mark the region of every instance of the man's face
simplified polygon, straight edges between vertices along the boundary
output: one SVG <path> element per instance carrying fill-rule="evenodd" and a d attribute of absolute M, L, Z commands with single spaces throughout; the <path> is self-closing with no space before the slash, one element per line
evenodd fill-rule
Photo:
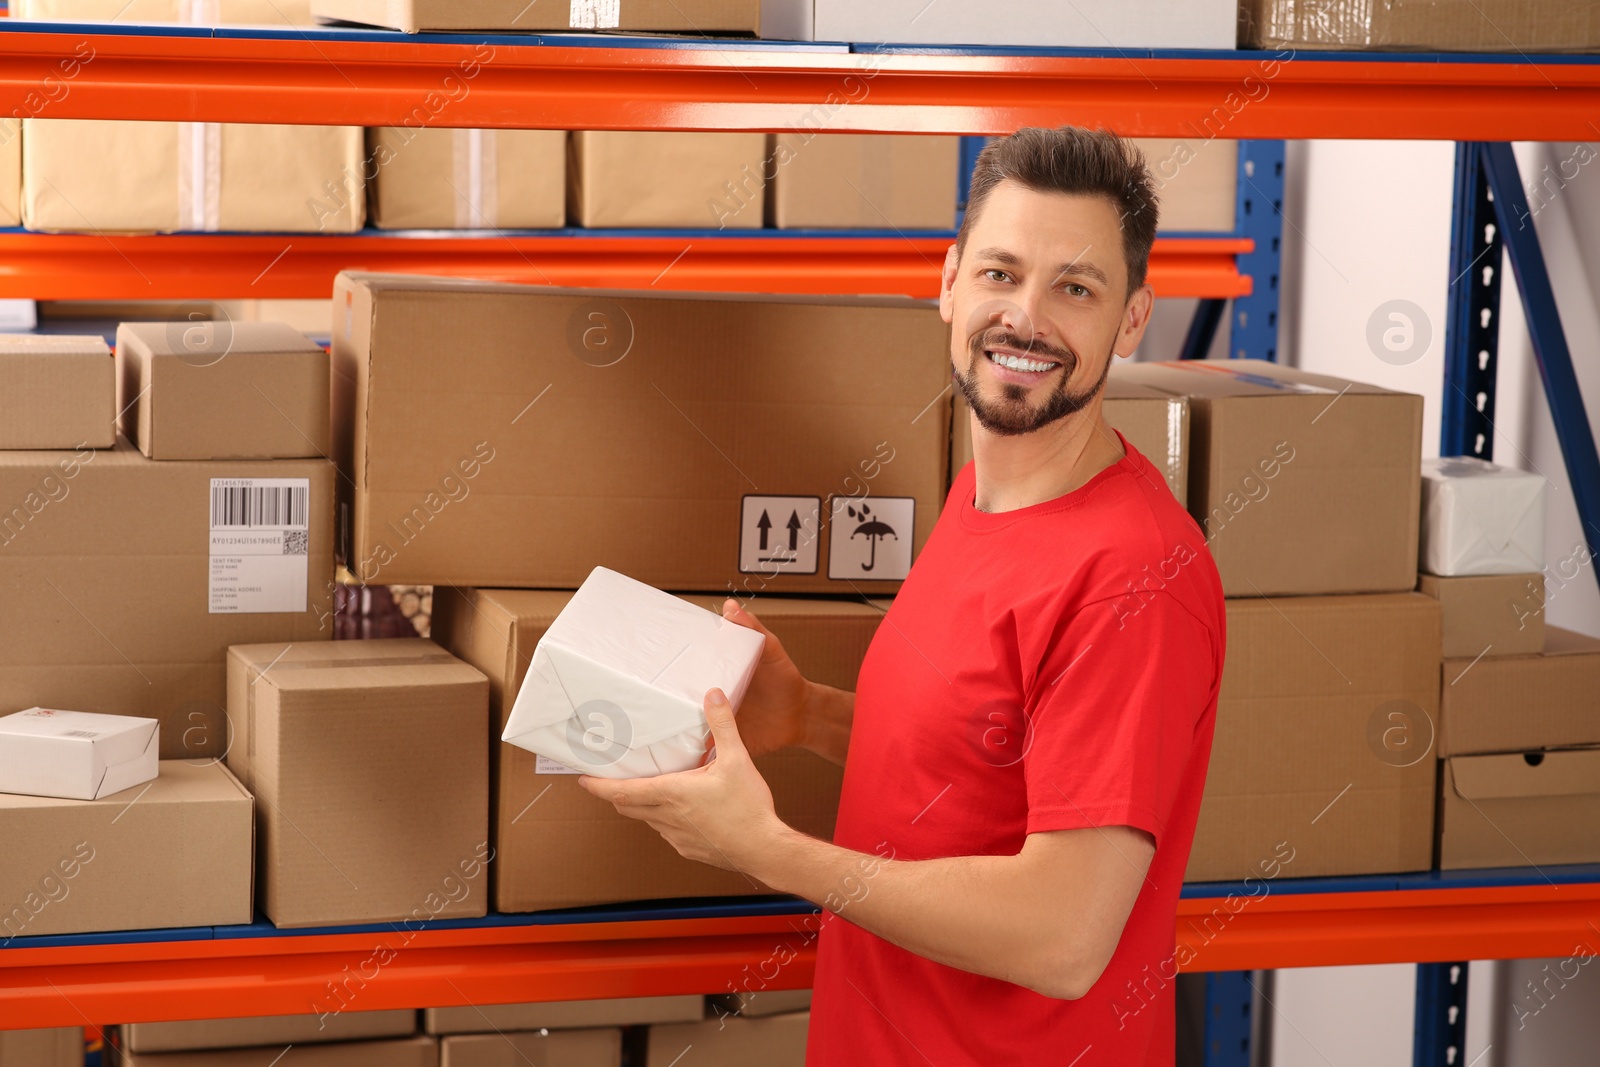
<path fill-rule="evenodd" d="M 940 313 L 952 327 L 951 355 L 954 378 L 982 426 L 999 435 L 1027 434 L 1086 407 L 1101 390 L 1113 352 L 1129 354 L 1145 331 L 1151 300 L 1147 287 L 1130 296 L 1117 209 L 1109 198 L 1034 191 L 1011 182 L 1000 182 L 985 200 L 959 259 L 952 248 L 945 264 Z"/>

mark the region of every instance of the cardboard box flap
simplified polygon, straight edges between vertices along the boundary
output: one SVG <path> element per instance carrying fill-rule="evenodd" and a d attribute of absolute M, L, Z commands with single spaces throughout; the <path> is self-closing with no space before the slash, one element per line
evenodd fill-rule
<path fill-rule="evenodd" d="M 358 646 L 342 642 L 312 642 L 235 646 L 229 651 L 251 667 L 250 680 L 253 685 L 265 679 L 280 689 L 323 689 L 332 686 L 351 688 L 402 685 L 450 684 L 479 678 L 482 674 L 426 638 L 365 639 Z M 329 678 L 328 671 L 352 672 Z"/>
<path fill-rule="evenodd" d="M 196 322 L 146 322 L 124 323 L 119 326 L 119 336 L 133 340 L 146 352 L 153 355 L 202 356 L 195 361 L 201 364 L 230 355 L 272 354 L 322 351 L 321 347 L 288 324 L 276 321 L 233 322 L 225 319 Z"/>
<path fill-rule="evenodd" d="M 20 355 L 84 354 L 110 357 L 111 351 L 102 336 L 94 335 L 0 334 L 0 356 L 15 354 Z"/>
<path fill-rule="evenodd" d="M 1457 756 L 1446 761 L 1451 789 L 1458 796 L 1470 801 L 1561 796 L 1600 795 L 1600 747 L 1524 754 L 1519 753 L 1477 756 Z"/>
<path fill-rule="evenodd" d="M 1122 369 L 1128 378 L 1170 393 L 1210 399 L 1282 396 L 1287 393 L 1334 396 L 1344 393 L 1382 395 L 1408 395 L 1377 386 L 1298 370 L 1261 360 L 1235 359 L 1218 359 L 1137 363 Z"/>

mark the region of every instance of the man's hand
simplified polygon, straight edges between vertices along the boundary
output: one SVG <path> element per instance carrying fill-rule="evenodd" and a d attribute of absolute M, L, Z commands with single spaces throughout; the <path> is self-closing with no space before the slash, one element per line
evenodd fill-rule
<path fill-rule="evenodd" d="M 811 687 L 790 658 L 779 640 L 752 614 L 742 608 L 737 600 L 729 597 L 722 606 L 723 619 L 763 634 L 765 641 L 761 657 L 741 704 L 738 716 L 738 731 L 750 755 L 757 756 L 800 744 L 805 741 L 807 708 Z"/>
<path fill-rule="evenodd" d="M 693 770 L 649 778 L 616 780 L 581 775 L 578 784 L 597 797 L 612 802 L 620 814 L 647 822 L 685 858 L 747 874 L 760 865 L 759 859 L 774 841 L 791 831 L 776 816 L 770 790 L 752 761 L 735 721 L 733 709 L 720 689 L 713 689 L 705 696 L 704 709 L 715 747 L 706 764 Z M 769 649 L 776 640 L 768 636 Z"/>

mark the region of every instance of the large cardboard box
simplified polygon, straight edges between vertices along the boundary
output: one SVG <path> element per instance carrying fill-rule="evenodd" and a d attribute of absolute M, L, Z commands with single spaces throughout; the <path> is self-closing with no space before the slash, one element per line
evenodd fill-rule
<path fill-rule="evenodd" d="M 0 449 L 70 449 L 82 446 L 104 449 L 113 443 L 116 431 L 115 369 L 110 350 L 100 336 L 0 334 Z"/>
<path fill-rule="evenodd" d="M 575 589 L 597 564 L 671 591 L 893 593 L 934 523 L 945 496 L 949 433 L 948 331 L 931 304 L 895 298 L 709 296 L 558 289 L 346 272 L 336 282 L 334 353 L 336 444 L 351 521 L 346 563 L 362 582 Z M 872 337 L 871 373 L 864 373 L 859 347 Z"/>
<path fill-rule="evenodd" d="M 646 824 L 625 818 L 578 786 L 575 777 L 521 749 L 500 743 L 494 754 L 495 907 L 502 911 L 528 911 L 635 900 L 770 892 L 767 888 L 743 876 L 683 859 Z M 502 729 L 537 642 L 571 595 L 562 592 L 437 589 L 434 597 L 433 638 L 490 677 L 491 720 Z M 748 606 L 776 634 L 805 676 L 820 683 L 853 690 L 862 658 L 881 617 L 881 608 L 858 603 L 761 597 Z M 804 751 L 786 751 L 759 758 L 758 765 L 772 789 L 779 816 L 802 832 L 831 839 L 843 770 Z M 690 598 L 711 610 L 721 603 L 714 598 Z"/>
<path fill-rule="evenodd" d="M 1541 573 L 1486 576 L 1440 577 L 1424 573 L 1419 575 L 1419 591 L 1440 601 L 1443 623 L 1443 654 L 1445 658 L 1536 654 L 1543 649 L 1545 636 L 1544 583 Z"/>
<path fill-rule="evenodd" d="M 1188 509 L 1203 527 L 1228 597 L 1403 591 L 1417 586 L 1422 397 L 1253 360 L 1198 360 L 1132 364 L 1120 369 L 1125 379 L 1189 398 L 1191 418 Z"/>
<path fill-rule="evenodd" d="M 96 233 L 200 231 L 346 233 L 361 229 L 365 216 L 365 183 L 363 179 L 363 131 L 357 127 L 28 118 L 24 123 L 22 223 L 31 230 Z"/>
<path fill-rule="evenodd" d="M 14 117 L 0 118 L 0 226 L 13 227 L 21 224 L 22 141 L 22 120 Z M 77 63 L 76 59 L 65 59 L 57 62 L 71 66 Z M 51 76 L 59 80 L 59 73 L 53 72 Z"/>
<path fill-rule="evenodd" d="M 754 1063 L 765 1067 L 804 1067 L 809 1015 L 809 1011 L 761 1018 L 733 1017 L 707 1020 L 700 1023 L 671 1024 L 649 1027 L 644 1067 L 748 1067 Z"/>
<path fill-rule="evenodd" d="M 608 999 L 426 1008 L 423 1012 L 424 1031 L 430 1034 L 505 1033 L 516 1031 L 575 1029 L 703 1020 L 705 1016 L 704 997 L 697 995 L 612 998 Z"/>
<path fill-rule="evenodd" d="M 1180 504 L 1185 503 L 1188 489 L 1189 408 L 1187 399 L 1124 378 L 1121 372 L 1123 364 L 1113 364 L 1104 390 L 1103 413 L 1108 423 L 1117 430 L 1164 475 L 1167 484 Z M 963 395 L 955 390 L 952 420 L 951 477 L 973 459 L 971 413 Z"/>
<path fill-rule="evenodd" d="M 274 1046 L 181 1052 L 147 1053 L 121 1051 L 108 1047 L 108 1062 L 115 1067 L 272 1067 L 276 1064 L 282 1067 L 440 1067 L 439 1045 L 435 1038 L 418 1036 L 399 1040 L 343 1042 L 293 1047 L 292 1051 Z"/>
<path fill-rule="evenodd" d="M 1532 655 L 1449 659 L 1443 663 L 1442 682 L 1440 756 L 1457 756 L 1600 744 L 1600 640 L 1553 626 L 1546 626 L 1543 651 Z"/>
<path fill-rule="evenodd" d="M 416 1011 L 409 1009 L 369 1011 L 344 1011 L 316 1014 L 250 1017 L 129 1024 L 121 1027 L 122 1047 L 132 1052 L 161 1052 L 238 1047 L 298 1045 L 412 1035 L 416 1030 Z"/>
<path fill-rule="evenodd" d="M 1297 0 L 1241 0 L 1239 7 L 1241 46 L 1278 49 L 1391 49 L 1411 51 L 1536 52 L 1589 51 L 1600 47 L 1600 8 L 1561 0 L 1384 0 L 1321 0 L 1313 5 Z"/>
<path fill-rule="evenodd" d="M 440 1041 L 441 1056 L 440 1067 L 527 1067 L 532 1064 L 565 1067 L 619 1067 L 622 1063 L 622 1031 L 617 1028 L 564 1030 L 550 1032 L 526 1031 L 448 1036 Z"/>
<path fill-rule="evenodd" d="M 56 1028 L 0 1031 L 0 1067 L 82 1067 L 85 1061 L 84 1030 L 80 1027 Z"/>
<path fill-rule="evenodd" d="M 1439 605 L 1429 597 L 1411 594 L 1228 600 L 1228 647 L 1208 777 L 1186 881 L 1235 881 L 1260 871 L 1260 863 L 1276 859 L 1290 877 L 1410 871 L 1430 867 L 1434 802 L 1434 727 L 1438 707 Z"/>
<path fill-rule="evenodd" d="M 228 656 L 229 713 L 240 732 L 228 754 L 228 763 L 261 800 L 259 861 L 262 910 L 280 927 L 483 916 L 487 910 L 488 812 L 488 684 L 483 674 L 423 638 L 234 646 Z"/>
<path fill-rule="evenodd" d="M 1016 0 L 999 9 L 977 4 L 930 4 L 925 0 L 876 0 L 870 4 L 846 0 L 799 0 L 794 17 L 803 40 L 858 42 L 865 46 L 885 44 L 988 45 L 1107 48 L 1171 48 L 1234 49 L 1238 16 L 1236 0 L 1135 0 L 1090 6 L 1053 0 Z"/>
<path fill-rule="evenodd" d="M 316 26 L 310 10 L 310 0 L 206 0 L 198 3 L 191 0 L 11 0 L 10 16 L 15 19 L 47 21 L 82 21 L 135 23 L 180 22 L 192 25 L 249 24 L 271 26 Z"/>
<path fill-rule="evenodd" d="M 1600 862 L 1600 747 L 1569 750 L 1452 757 L 1441 761 L 1437 865 L 1442 869 L 1530 866 Z"/>
<path fill-rule="evenodd" d="M 121 439 L 113 449 L 66 452 L 0 452 L 0 634 L 0 713 L 41 706 L 159 718 L 162 758 L 221 757 L 227 750 L 231 729 L 225 713 L 226 650 L 230 644 L 327 640 L 333 631 L 333 469 L 326 460 L 152 461 Z"/>
<path fill-rule="evenodd" d="M 551 228 L 565 225 L 567 132 L 558 130 L 502 130 L 393 127 L 367 130 L 369 152 L 376 174 L 372 189 L 372 222 L 380 229 L 431 228 Z"/>
<path fill-rule="evenodd" d="M 157 460 L 325 457 L 329 447 L 329 359 L 325 350 L 288 325 L 277 322 L 224 322 L 123 323 L 117 330 L 118 402 L 122 430 L 145 455 Z"/>
<path fill-rule="evenodd" d="M 222 765 L 210 760 L 166 760 L 156 780 L 91 802 L 0 794 L 0 840 L 5 842 L 5 863 L 0 866 L 0 945 L 22 936 L 246 923 L 252 918 L 252 796 Z"/>
<path fill-rule="evenodd" d="M 1215 130 L 1192 125 L 1192 137 L 1133 139 L 1144 156 L 1159 199 L 1159 228 L 1164 233 L 1191 232 L 1231 232 L 1235 229 L 1238 194 L 1238 142 L 1217 137 Z"/>
<path fill-rule="evenodd" d="M 312 13 L 322 18 L 393 28 L 405 32 L 467 30 L 487 31 L 614 30 L 691 34 L 756 32 L 761 26 L 763 4 L 794 5 L 800 0 L 614 0 L 608 3 L 532 4 L 525 6 L 489 0 L 311 0 Z"/>
<path fill-rule="evenodd" d="M 845 228 L 953 230 L 956 224 L 961 140 L 955 136 L 817 133 L 808 129 L 775 135 L 769 147 L 771 183 L 771 223 L 778 228 Z"/>
<path fill-rule="evenodd" d="M 569 141 L 567 214 L 574 225 L 589 227 L 682 227 L 700 229 L 751 229 L 763 226 L 766 177 L 771 169 L 764 134 L 715 132 L 643 131 L 574 131 Z"/>

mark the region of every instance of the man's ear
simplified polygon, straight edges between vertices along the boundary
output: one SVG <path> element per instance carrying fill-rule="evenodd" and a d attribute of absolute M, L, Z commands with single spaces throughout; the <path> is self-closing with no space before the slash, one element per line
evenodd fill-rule
<path fill-rule="evenodd" d="M 1131 356 L 1141 342 L 1150 322 L 1154 304 L 1154 294 L 1150 285 L 1143 285 L 1132 294 L 1126 307 L 1113 350 L 1121 356 Z"/>
<path fill-rule="evenodd" d="M 945 323 L 950 324 L 953 320 L 953 292 L 959 260 L 959 251 L 957 245 L 952 244 L 947 251 L 941 274 L 941 288 L 939 302 L 940 315 Z"/>

